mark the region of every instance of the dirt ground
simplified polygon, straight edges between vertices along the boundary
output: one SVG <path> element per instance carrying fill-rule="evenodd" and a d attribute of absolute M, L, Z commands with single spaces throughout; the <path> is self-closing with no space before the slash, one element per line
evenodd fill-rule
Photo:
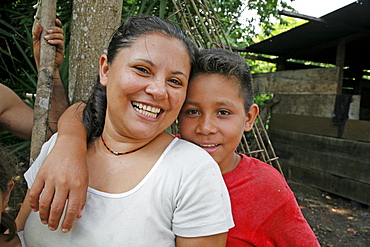
<path fill-rule="evenodd" d="M 322 247 L 366 247 L 370 246 L 370 208 L 365 205 L 359 205 L 355 206 L 350 200 L 317 189 L 297 182 L 287 181 L 293 191 L 304 215 L 317 237 Z M 23 199 L 25 187 L 26 186 L 22 176 L 18 176 L 18 181 L 16 181 L 16 187 L 11 199 L 9 207 L 11 215 L 15 216 Z M 22 174 L 29 167 L 24 163 L 19 163 L 18 168 L 18 174 Z"/>
<path fill-rule="evenodd" d="M 348 246 L 355 247 L 366 247 L 370 246 L 370 208 L 365 205 L 354 205 L 356 203 L 342 197 L 325 192 L 312 187 L 295 182 L 289 180 L 289 184 L 296 197 L 304 216 L 312 228 L 322 247 L 344 247 Z"/>

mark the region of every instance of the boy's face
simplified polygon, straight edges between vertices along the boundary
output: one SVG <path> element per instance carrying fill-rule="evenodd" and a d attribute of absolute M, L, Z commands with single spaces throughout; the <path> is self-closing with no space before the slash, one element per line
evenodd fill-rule
<path fill-rule="evenodd" d="M 243 100 L 239 95 L 240 88 L 235 78 L 228 78 L 219 74 L 202 74 L 195 77 L 189 85 L 187 97 L 179 116 L 179 125 L 182 138 L 196 144 L 204 149 L 211 154 L 220 167 L 223 173 L 229 172 L 236 167 L 240 160 L 239 156 L 234 152 L 241 139 L 243 132 L 251 130 L 255 117 L 258 112 L 258 107 L 253 105 L 250 112 L 246 114 Z"/>

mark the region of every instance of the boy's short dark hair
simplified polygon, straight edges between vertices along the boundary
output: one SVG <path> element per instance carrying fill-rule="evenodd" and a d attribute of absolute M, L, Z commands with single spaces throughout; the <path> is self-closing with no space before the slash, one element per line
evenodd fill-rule
<path fill-rule="evenodd" d="M 222 75 L 226 77 L 235 78 L 239 81 L 240 89 L 240 96 L 244 99 L 244 103 L 246 114 L 249 110 L 254 101 L 254 95 L 252 85 L 252 78 L 249 66 L 248 66 L 243 57 L 238 54 L 228 50 L 222 49 L 205 49 L 200 51 L 198 62 L 196 67 L 193 72 L 192 79 L 201 74 L 218 74 Z"/>

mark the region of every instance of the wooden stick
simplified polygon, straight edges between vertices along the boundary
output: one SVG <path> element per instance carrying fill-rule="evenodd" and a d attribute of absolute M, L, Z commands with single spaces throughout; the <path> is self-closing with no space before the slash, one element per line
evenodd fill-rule
<path fill-rule="evenodd" d="M 56 11 L 56 0 L 42 0 L 41 11 L 41 19 L 40 24 L 42 25 L 43 29 L 40 42 L 40 64 L 38 74 L 38 82 L 36 94 L 36 98 L 34 108 L 34 121 L 32 133 L 32 138 L 30 156 L 30 166 L 37 157 L 43 144 L 47 140 L 49 111 L 53 85 L 53 77 L 55 62 L 55 47 L 47 43 L 43 38 L 48 28 L 55 25 Z"/>

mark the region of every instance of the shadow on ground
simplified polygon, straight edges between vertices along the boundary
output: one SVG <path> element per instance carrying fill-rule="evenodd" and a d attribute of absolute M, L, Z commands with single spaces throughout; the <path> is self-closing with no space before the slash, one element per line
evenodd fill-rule
<path fill-rule="evenodd" d="M 366 205 L 358 204 L 342 197 L 325 192 L 318 189 L 295 182 L 289 180 L 289 184 L 295 195 L 305 217 L 317 236 L 322 247 L 344 247 L 348 246 L 355 247 L 366 247 L 370 246 L 370 208 Z"/>

